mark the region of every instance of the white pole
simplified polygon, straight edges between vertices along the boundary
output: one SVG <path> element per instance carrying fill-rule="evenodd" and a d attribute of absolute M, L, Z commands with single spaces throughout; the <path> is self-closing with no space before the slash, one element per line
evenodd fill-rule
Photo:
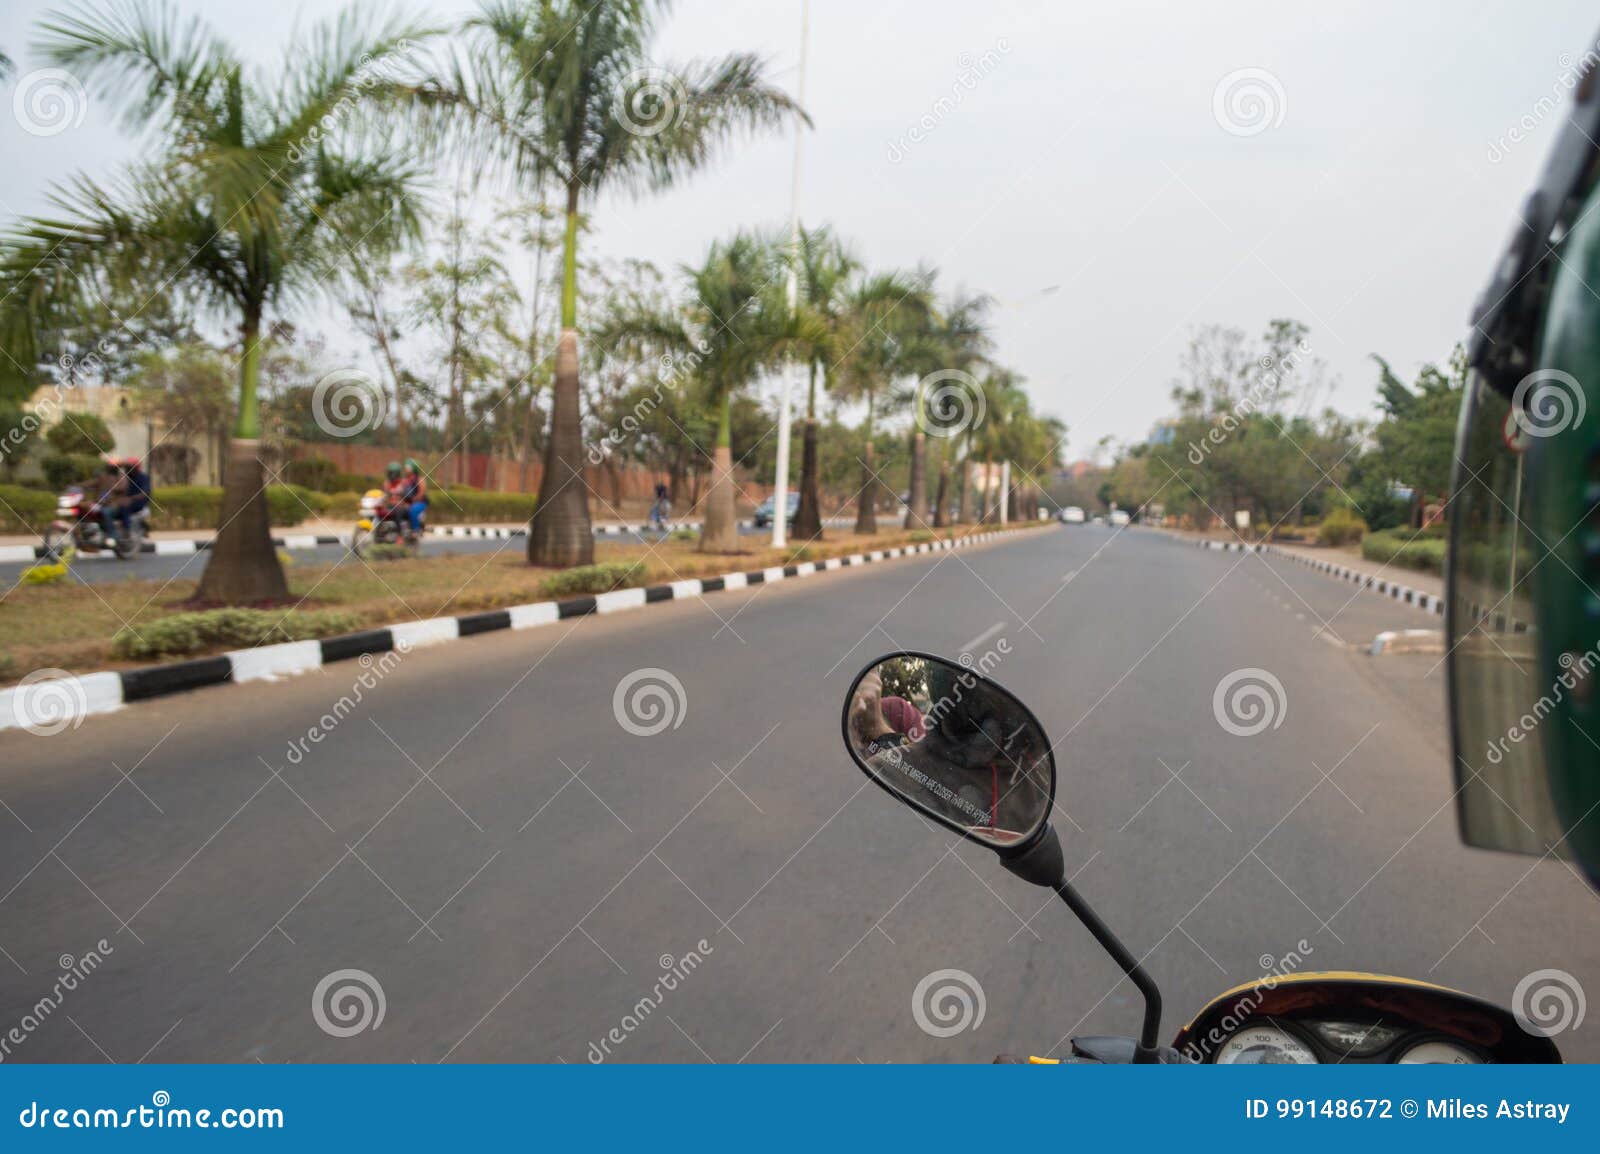
<path fill-rule="evenodd" d="M 775 548 L 784 548 L 787 542 L 787 504 L 791 433 L 792 386 L 799 366 L 791 360 L 782 376 L 776 458 L 771 545 Z M 798 271 L 794 261 L 798 254 L 799 214 L 803 151 L 803 121 L 797 111 L 795 118 L 795 149 L 792 182 L 790 243 L 791 255 L 787 287 L 787 303 L 792 315 L 798 305 Z M 803 107 L 809 18 L 809 0 L 802 0 L 801 36 L 796 98 L 797 104 Z"/>
<path fill-rule="evenodd" d="M 999 501 L 999 522 L 1002 526 L 1008 524 L 1008 513 L 1011 463 L 1009 459 L 1002 462 L 1001 471 Z"/>

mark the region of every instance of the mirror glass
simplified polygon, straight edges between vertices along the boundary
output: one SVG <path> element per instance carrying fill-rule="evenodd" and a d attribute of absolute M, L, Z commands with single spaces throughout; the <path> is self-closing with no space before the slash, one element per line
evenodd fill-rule
<path fill-rule="evenodd" d="M 977 841 L 1000 849 L 1025 843 L 1048 823 L 1053 796 L 1054 762 L 1047 736 L 1020 700 L 965 666 L 928 655 L 901 653 L 877 660 L 856 680 L 847 702 L 845 722 L 847 744 L 853 757 L 866 772 L 907 803 Z"/>

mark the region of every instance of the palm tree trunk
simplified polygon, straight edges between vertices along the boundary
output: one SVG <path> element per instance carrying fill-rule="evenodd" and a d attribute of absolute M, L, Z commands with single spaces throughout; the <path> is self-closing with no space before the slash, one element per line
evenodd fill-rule
<path fill-rule="evenodd" d="M 820 514 L 820 498 L 818 486 L 818 430 L 816 416 L 817 364 L 813 361 L 811 365 L 806 418 L 803 433 L 802 467 L 799 486 L 800 498 L 793 527 L 794 537 L 808 542 L 822 539 L 823 533 Z"/>
<path fill-rule="evenodd" d="M 911 439 L 911 451 L 908 504 L 904 525 L 909 529 L 922 529 L 928 527 L 929 517 L 926 472 L 926 454 L 927 450 L 925 434 L 919 426 L 914 429 Z"/>
<path fill-rule="evenodd" d="M 858 517 L 854 531 L 859 534 L 874 534 L 877 530 L 875 508 L 878 483 L 874 467 L 873 419 L 874 415 L 874 396 L 869 391 L 866 424 L 866 434 L 862 464 L 862 483 L 858 499 Z"/>
<path fill-rule="evenodd" d="M 286 579 L 271 540 L 268 509 L 260 453 L 257 389 L 260 362 L 259 313 L 248 315 L 242 328 L 243 352 L 240 367 L 240 399 L 237 421 L 223 476 L 221 522 L 193 601 L 200 603 L 235 605 L 287 602 L 289 595 Z"/>
<path fill-rule="evenodd" d="M 949 522 L 948 511 L 949 465 L 948 458 L 942 455 L 940 465 L 932 522 L 933 528 L 945 528 Z"/>
<path fill-rule="evenodd" d="M 736 520 L 735 491 L 732 474 L 731 441 L 731 406 L 732 390 L 725 392 L 721 402 L 713 463 L 713 476 L 708 496 L 699 548 L 701 552 L 735 552 L 738 548 L 738 534 Z"/>
<path fill-rule="evenodd" d="M 956 523 L 966 523 L 970 520 L 971 508 L 971 488 L 970 483 L 971 463 L 970 445 L 963 455 L 960 466 L 961 471 L 960 475 L 959 494 L 957 513 Z"/>
<path fill-rule="evenodd" d="M 539 498 L 529 525 L 527 555 L 530 564 L 562 567 L 591 564 L 594 557 L 594 541 L 584 481 L 576 323 L 578 212 L 579 183 L 569 183 L 563 251 L 562 326 L 557 352 L 550 425 Z"/>
<path fill-rule="evenodd" d="M 982 511 L 978 519 L 980 524 L 989 522 L 993 518 L 997 518 L 998 503 L 991 504 L 993 497 L 994 483 L 992 455 L 986 454 L 984 465 L 984 483 L 981 502 L 982 506 Z"/>

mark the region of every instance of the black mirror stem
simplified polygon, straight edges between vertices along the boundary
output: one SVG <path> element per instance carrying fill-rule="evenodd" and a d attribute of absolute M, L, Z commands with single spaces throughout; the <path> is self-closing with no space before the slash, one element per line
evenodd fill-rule
<path fill-rule="evenodd" d="M 1001 862 L 1010 872 L 1031 883 L 1053 889 L 1134 984 L 1144 998 L 1144 1015 L 1133 1059 L 1135 1063 L 1159 1063 L 1159 1037 L 1161 1013 L 1161 997 L 1157 985 L 1133 955 L 1066 878 L 1062 847 L 1053 827 L 1047 827 L 1043 835 L 1029 848 L 1014 856 L 1002 856 Z"/>

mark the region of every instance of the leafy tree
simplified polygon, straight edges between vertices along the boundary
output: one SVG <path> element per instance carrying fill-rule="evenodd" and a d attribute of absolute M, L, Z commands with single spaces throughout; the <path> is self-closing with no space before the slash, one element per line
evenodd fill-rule
<path fill-rule="evenodd" d="M 234 603 L 286 600 L 286 581 L 270 538 L 260 455 L 258 383 L 268 313 L 316 293 L 333 267 L 358 258 L 369 243 L 390 250 L 396 238 L 416 232 L 417 215 L 413 167 L 375 133 L 361 134 L 361 112 L 386 86 L 373 80 L 426 32 L 394 21 L 371 25 L 351 9 L 287 49 L 278 79 L 265 86 L 252 80 L 241 57 L 199 20 L 183 20 L 162 5 L 134 4 L 51 15 L 41 29 L 40 51 L 51 64 L 70 70 L 125 107 L 132 125 L 153 130 L 149 158 L 109 186 L 81 177 L 55 193 L 55 212 L 14 228 L 0 252 L 0 345 L 7 353 L 0 375 L 39 363 L 42 336 L 85 313 L 96 278 L 118 285 L 167 282 L 239 328 L 239 394 L 218 534 L 196 594 L 197 601 Z"/>
<path fill-rule="evenodd" d="M 205 344 L 188 343 L 171 350 L 144 353 L 128 381 L 134 410 L 163 426 L 160 445 L 185 450 L 191 450 L 196 440 L 214 448 L 233 418 L 232 366 L 223 354 Z"/>
<path fill-rule="evenodd" d="M 475 43 L 411 91 L 412 99 L 458 131 L 472 153 L 505 161 L 528 188 L 553 182 L 565 195 L 561 323 L 544 472 L 539 500 L 529 528 L 527 554 L 531 563 L 546 565 L 588 564 L 593 559 L 593 542 L 583 470 L 577 329 L 579 223 L 583 201 L 616 187 L 637 191 L 662 188 L 707 165 L 716 147 L 744 128 L 781 127 L 798 109 L 787 95 L 767 82 L 764 66 L 751 54 L 736 54 L 666 70 L 651 68 L 651 46 L 662 5 L 646 0 L 488 0 L 468 25 Z"/>
<path fill-rule="evenodd" d="M 58 421 L 46 432 L 46 440 L 57 454 L 98 456 L 110 453 L 115 447 L 115 439 L 106 422 L 96 414 L 85 412 L 63 412 Z"/>
<path fill-rule="evenodd" d="M 876 420 L 897 398 L 893 390 L 899 380 L 914 373 L 923 362 L 921 344 L 934 308 L 926 274 L 894 271 L 863 275 L 849 288 L 842 328 L 844 353 L 836 365 L 837 381 L 833 391 L 841 399 L 866 403 L 866 417 L 862 428 L 861 467 L 856 533 L 876 533 L 876 507 L 882 487 L 874 461 L 878 449 Z"/>

